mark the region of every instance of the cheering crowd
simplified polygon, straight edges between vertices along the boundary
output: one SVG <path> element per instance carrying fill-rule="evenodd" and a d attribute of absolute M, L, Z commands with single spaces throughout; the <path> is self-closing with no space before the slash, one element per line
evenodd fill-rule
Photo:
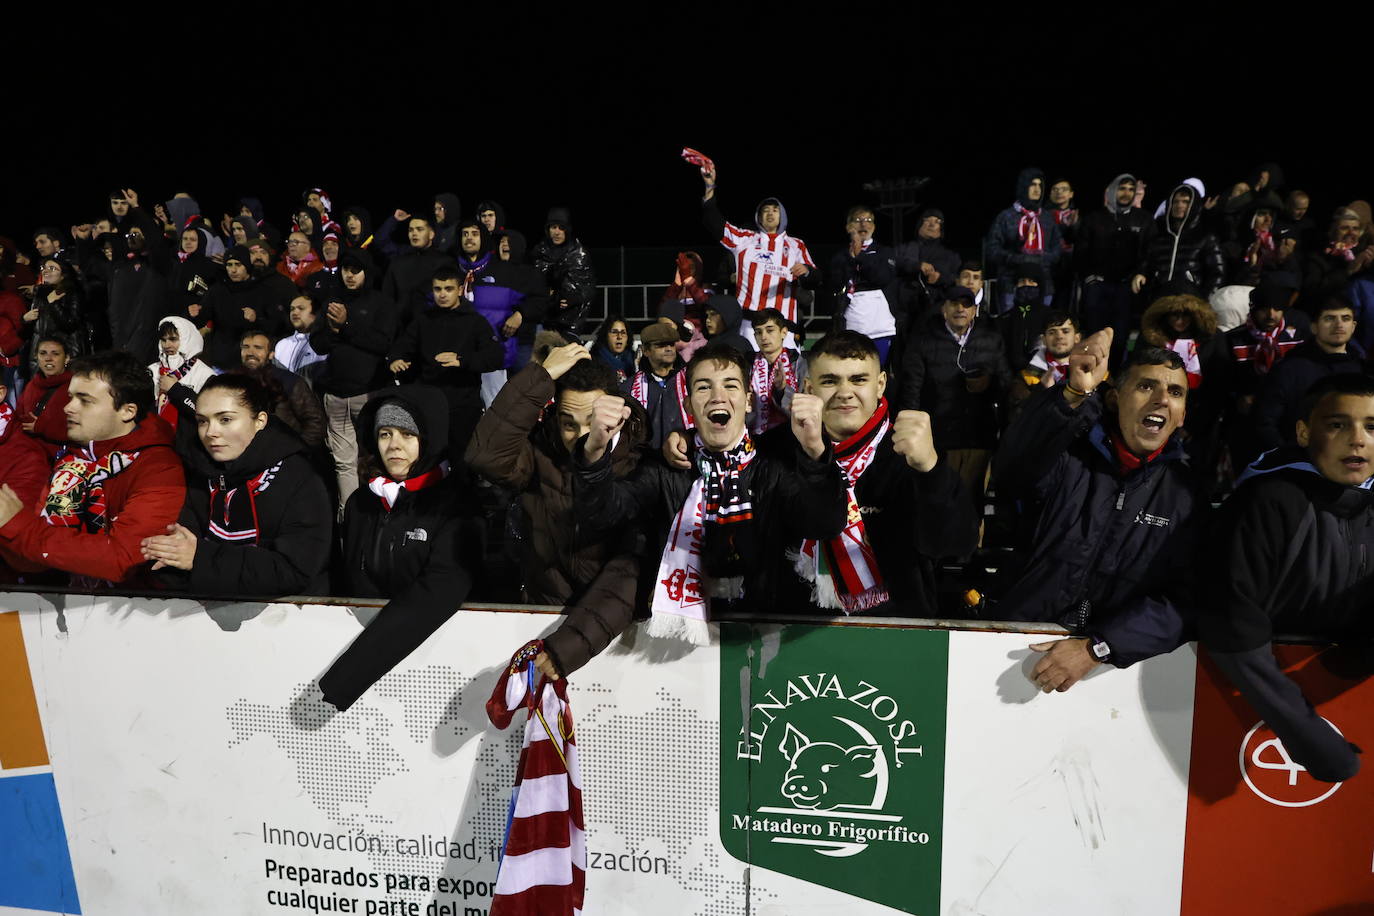
<path fill-rule="evenodd" d="M 577 671 L 639 617 L 650 635 L 705 644 L 712 611 L 1054 621 L 1073 635 L 1037 644 L 1036 685 L 1063 692 L 1101 665 L 1127 666 L 1198 639 L 1317 779 L 1345 780 L 1358 768 L 1357 750 L 1323 722 L 1276 663 L 1269 644 L 1278 632 L 1366 644 L 1370 638 L 1374 386 L 1364 360 L 1374 336 L 1374 236 L 1368 204 L 1314 203 L 1269 163 L 1214 197 L 1193 177 L 1157 196 L 1127 173 L 1080 205 L 1072 184 L 1026 168 L 976 254 L 946 246 L 944 211 L 925 209 L 912 240 L 879 241 L 874 207 L 851 207 L 824 268 L 794 234 L 782 201 L 763 199 L 748 222 L 731 223 L 711 159 L 686 150 L 703 177 L 701 250 L 679 253 L 655 320 L 637 328 L 614 314 L 595 324 L 596 277 L 566 209 L 553 207 L 533 248 L 490 199 L 465 212 L 457 195 L 442 192 L 422 214 L 397 209 L 378 226 L 364 206 L 336 209 L 327 191 L 309 188 L 289 214 L 246 197 L 216 219 L 184 192 L 149 207 L 131 188 L 112 191 L 98 220 L 1 242 L 0 571 L 10 583 L 261 598 L 332 594 L 386 599 L 386 606 L 320 681 L 327 700 L 344 709 L 468 600 L 516 600 L 566 609 L 535 664 L 554 679 Z M 494 553 L 520 570 L 517 594 L 492 574 Z"/>

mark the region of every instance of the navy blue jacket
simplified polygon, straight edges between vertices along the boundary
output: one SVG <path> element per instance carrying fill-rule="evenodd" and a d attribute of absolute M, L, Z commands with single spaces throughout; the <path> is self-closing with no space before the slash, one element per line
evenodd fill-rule
<path fill-rule="evenodd" d="M 1363 486 L 1347 486 L 1325 479 L 1299 448 L 1284 448 L 1263 455 L 1240 477 L 1240 485 L 1222 507 L 1204 561 L 1208 571 L 1205 610 L 1197 624 L 1206 650 L 1283 742 L 1290 755 L 1317 779 L 1332 782 L 1348 779 L 1360 769 L 1356 749 L 1324 722 L 1294 683 L 1285 676 L 1270 648 L 1275 633 L 1304 634 L 1368 645 L 1374 629 L 1368 609 L 1374 590 L 1374 497 L 1368 480 Z"/>
<path fill-rule="evenodd" d="M 1116 424 L 1113 416 L 1104 412 L 1101 394 L 1093 393 L 1075 410 L 1066 403 L 1062 385 L 1032 393 L 1004 436 L 994 467 L 997 493 L 1030 501 L 1039 510 L 1029 557 L 1019 581 L 1000 599 L 996 615 L 1009 620 L 1050 621 L 1107 640 L 1118 668 L 1174 649 L 1190 638 L 1193 616 L 1190 605 L 1191 560 L 1206 506 L 1179 439 L 1171 439 L 1161 454 L 1143 467 L 1121 476 L 1107 438 L 1107 423 Z"/>

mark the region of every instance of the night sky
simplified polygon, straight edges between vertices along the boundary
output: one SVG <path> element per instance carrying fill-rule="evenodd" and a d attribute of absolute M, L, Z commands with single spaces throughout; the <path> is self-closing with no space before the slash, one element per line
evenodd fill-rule
<path fill-rule="evenodd" d="M 1022 23 L 946 19 L 852 20 L 852 35 L 811 20 L 790 34 L 756 18 L 753 33 L 727 29 L 715 15 L 668 25 L 573 16 L 541 24 L 533 7 L 499 26 L 464 21 L 368 23 L 330 35 L 260 15 L 261 28 L 233 15 L 199 23 L 192 46 L 174 23 L 139 32 L 112 17 L 93 24 L 81 50 L 53 58 L 36 38 L 17 53 L 22 88 L 44 87 L 30 117 L 12 117 L 0 233 L 24 240 L 43 221 L 67 226 L 96 216 L 109 189 L 128 184 L 149 204 L 184 189 L 215 215 L 245 193 L 265 199 L 269 220 L 283 227 L 302 190 L 315 184 L 330 190 L 336 209 L 361 202 L 379 221 L 394 208 L 427 209 L 434 192 L 455 191 L 468 211 L 485 196 L 505 204 L 511 226 L 535 236 L 549 204 L 570 205 L 576 233 L 587 246 L 710 246 L 698 219 L 700 176 L 677 156 L 683 144 L 699 148 L 718 162 L 726 216 L 747 223 L 759 198 L 776 194 L 788 205 L 792 231 L 815 246 L 843 240 L 843 215 L 849 204 L 873 199 L 860 186 L 875 177 L 930 176 L 923 201 L 944 208 L 951 242 L 973 250 L 996 211 L 1010 204 L 1017 170 L 1030 163 L 1074 182 L 1081 208 L 1099 207 L 1103 186 L 1121 170 L 1148 181 L 1150 206 L 1182 178 L 1198 174 L 1215 194 L 1270 158 L 1283 164 L 1290 186 L 1308 189 L 1319 220 L 1339 203 L 1371 194 L 1360 143 L 1336 139 L 1352 100 L 1326 91 L 1315 61 L 1291 69 L 1278 65 L 1275 31 L 1242 35 L 1228 22 L 1215 29 L 1094 16 L 1090 23 L 1040 16 Z"/>

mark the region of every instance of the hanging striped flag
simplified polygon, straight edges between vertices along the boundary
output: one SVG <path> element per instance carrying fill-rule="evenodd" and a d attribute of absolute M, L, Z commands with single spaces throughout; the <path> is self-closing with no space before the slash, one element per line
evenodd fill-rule
<path fill-rule="evenodd" d="M 542 640 L 533 640 L 515 653 L 486 704 L 488 718 L 497 728 L 508 728 L 516 712 L 523 708 L 528 714 L 492 904 L 490 916 L 580 916 L 584 898 L 586 858 L 580 775 L 571 711 L 566 692 L 566 679 L 551 681 L 537 672 L 533 660 L 543 649 Z"/>

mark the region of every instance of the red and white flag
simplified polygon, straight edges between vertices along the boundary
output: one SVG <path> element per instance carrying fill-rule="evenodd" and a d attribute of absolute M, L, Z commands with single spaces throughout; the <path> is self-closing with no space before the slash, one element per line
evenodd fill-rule
<path fill-rule="evenodd" d="M 586 854 L 580 776 L 571 711 L 566 692 L 566 679 L 551 681 L 537 672 L 533 660 L 543 648 L 542 640 L 533 640 L 517 651 L 504 671 L 486 705 L 489 720 L 498 728 L 507 728 L 518 709 L 529 713 L 508 816 L 508 824 L 490 914 L 494 916 L 581 916 L 585 889 Z"/>

